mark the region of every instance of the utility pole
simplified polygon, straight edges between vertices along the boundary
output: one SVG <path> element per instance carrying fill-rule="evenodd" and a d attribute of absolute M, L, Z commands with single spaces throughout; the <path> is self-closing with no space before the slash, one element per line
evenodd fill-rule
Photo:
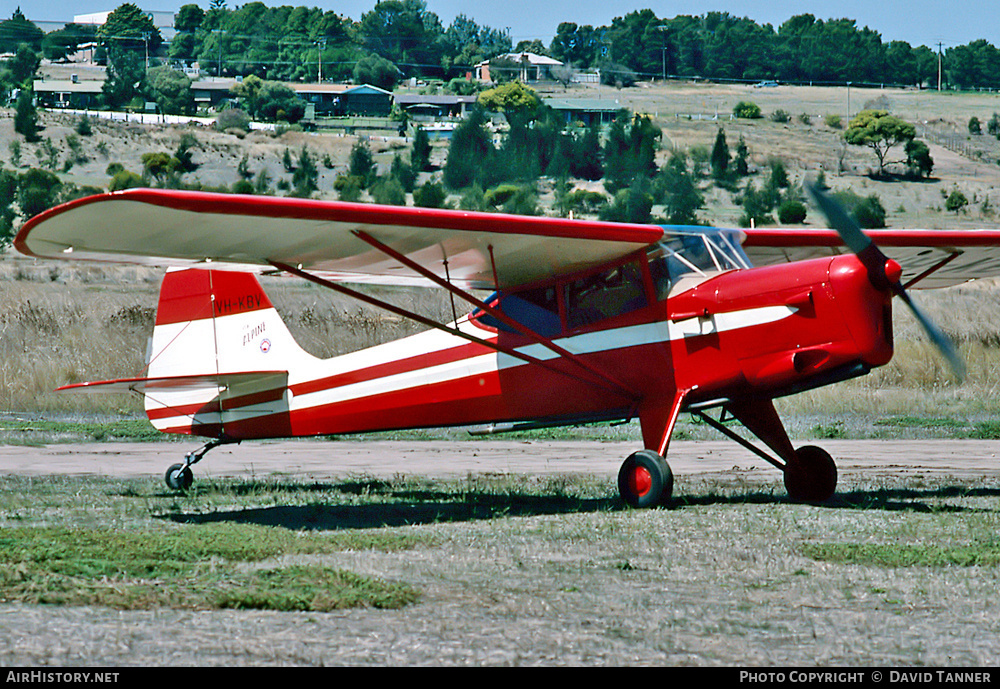
<path fill-rule="evenodd" d="M 939 48 L 938 59 L 938 79 L 937 90 L 940 92 L 942 88 L 942 44 L 940 41 L 938 44 Z"/>

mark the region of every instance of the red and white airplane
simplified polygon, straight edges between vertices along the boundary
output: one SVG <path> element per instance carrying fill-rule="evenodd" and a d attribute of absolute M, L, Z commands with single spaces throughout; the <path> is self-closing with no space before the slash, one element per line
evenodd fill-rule
<path fill-rule="evenodd" d="M 509 428 L 639 419 L 644 447 L 626 458 L 617 477 L 621 496 L 630 505 L 648 508 L 670 500 L 673 478 L 664 456 L 680 412 L 695 414 L 783 471 L 788 494 L 796 501 L 826 501 L 835 491 L 838 471 L 830 455 L 817 447 L 794 448 L 773 405 L 773 399 L 862 375 L 892 358 L 891 301 L 895 294 L 912 306 L 903 286 L 940 287 L 1000 274 L 1000 231 L 878 231 L 865 235 L 822 195 L 817 197 L 836 230 L 734 229 L 637 225 L 279 198 L 136 189 L 75 200 L 30 219 L 14 243 L 27 256 L 166 266 L 146 372 L 135 379 L 72 385 L 71 390 L 141 392 L 150 422 L 163 432 L 205 436 L 211 440 L 166 472 L 169 486 L 184 489 L 192 484 L 191 466 L 218 444 L 253 439 L 352 433 L 408 428 L 497 424 Z M 428 332 L 330 359 L 320 360 L 298 347 L 254 275 L 274 271 L 290 273 L 432 326 Z M 418 284 L 443 288 L 472 305 L 472 312 L 449 323 L 436 322 L 358 291 L 351 283 Z M 961 364 L 945 337 L 913 306 L 916 315 L 959 371 Z M 752 444 L 720 422 L 725 417 L 738 419 L 766 448 Z"/>

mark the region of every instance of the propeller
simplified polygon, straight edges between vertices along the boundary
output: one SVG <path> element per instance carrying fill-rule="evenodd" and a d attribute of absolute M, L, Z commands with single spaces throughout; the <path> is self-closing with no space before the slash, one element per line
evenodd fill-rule
<path fill-rule="evenodd" d="M 888 258 L 862 230 L 853 218 L 849 216 L 843 207 L 809 180 L 806 187 L 832 227 L 836 230 L 844 243 L 858 258 L 867 269 L 871 281 L 876 288 L 889 290 L 904 302 L 932 342 L 946 359 L 959 380 L 965 379 L 966 367 L 950 338 L 934 324 L 912 300 L 900 282 L 902 271 L 898 263 Z"/>

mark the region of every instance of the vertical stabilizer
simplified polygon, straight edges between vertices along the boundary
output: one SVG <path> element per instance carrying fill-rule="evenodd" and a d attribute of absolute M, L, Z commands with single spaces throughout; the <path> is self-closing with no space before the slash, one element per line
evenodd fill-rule
<path fill-rule="evenodd" d="M 187 269 L 167 271 L 162 283 L 146 376 L 157 379 L 200 379 L 206 383 L 146 391 L 145 407 L 152 424 L 162 431 L 218 437 L 243 438 L 283 435 L 288 422 L 288 370 L 311 359 L 295 342 L 254 275 L 232 271 Z"/>

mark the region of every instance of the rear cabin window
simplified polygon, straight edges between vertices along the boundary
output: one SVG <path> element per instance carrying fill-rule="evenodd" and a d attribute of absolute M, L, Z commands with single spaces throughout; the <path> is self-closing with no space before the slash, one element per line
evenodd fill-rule
<path fill-rule="evenodd" d="M 565 300 L 567 324 L 570 329 L 581 327 L 600 320 L 624 314 L 645 307 L 647 303 L 642 271 L 638 263 L 630 262 L 610 270 L 584 277 L 567 284 L 565 288 Z"/>
<path fill-rule="evenodd" d="M 545 337 L 557 335 L 561 330 L 561 324 L 558 308 L 557 293 L 554 285 L 542 288 L 521 291 L 513 294 L 506 294 L 501 297 L 497 308 L 506 316 L 522 324 L 534 332 Z M 479 321 L 483 324 L 505 332 L 519 332 L 488 314 L 480 312 Z"/>

